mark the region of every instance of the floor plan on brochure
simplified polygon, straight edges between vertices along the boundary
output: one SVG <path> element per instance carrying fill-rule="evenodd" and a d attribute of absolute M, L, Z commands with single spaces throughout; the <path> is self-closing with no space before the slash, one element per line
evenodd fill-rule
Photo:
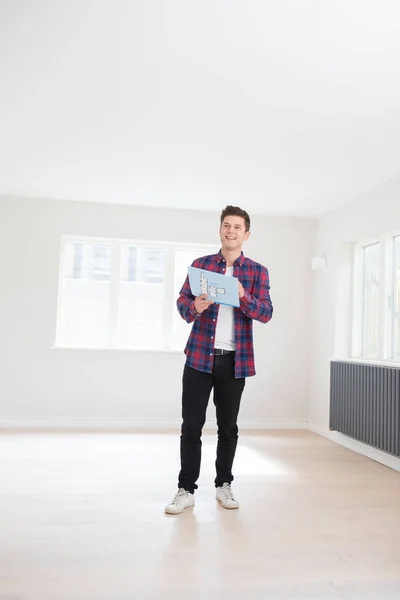
<path fill-rule="evenodd" d="M 213 299 L 217 299 L 221 296 L 225 296 L 225 288 L 219 287 L 208 282 L 208 279 L 203 270 L 200 275 L 200 288 L 201 294 L 206 294 Z"/>
<path fill-rule="evenodd" d="M 240 307 L 238 292 L 238 279 L 234 277 L 229 276 L 204 269 L 199 269 L 195 267 L 188 267 L 188 275 L 192 293 L 196 297 L 202 294 L 207 294 L 208 299 L 212 300 L 217 303 L 236 307 Z"/>

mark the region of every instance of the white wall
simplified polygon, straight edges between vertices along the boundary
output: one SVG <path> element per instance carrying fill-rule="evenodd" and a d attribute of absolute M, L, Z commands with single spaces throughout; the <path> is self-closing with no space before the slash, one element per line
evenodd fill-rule
<path fill-rule="evenodd" d="M 71 350 L 52 349 L 55 333 L 60 239 L 62 234 L 204 243 L 217 243 L 220 206 L 216 212 L 185 211 L 45 200 L 3 198 L 0 202 L 1 333 L 0 337 L 1 377 L 0 418 L 4 424 L 31 419 L 54 419 L 54 423 L 97 418 L 103 423 L 111 419 L 126 419 L 136 423 L 179 423 L 181 374 L 184 361 L 183 353 L 143 353 L 135 351 Z M 274 317 L 268 325 L 255 324 L 257 377 L 248 379 L 241 414 L 242 424 L 260 423 L 260 427 L 273 422 L 302 422 L 307 419 L 309 374 L 308 370 L 310 257 L 314 240 L 315 222 L 308 220 L 253 216 L 252 236 L 245 248 L 246 254 L 270 268 L 271 294 L 275 307 Z"/>
<path fill-rule="evenodd" d="M 382 233 L 400 229 L 400 178 L 396 178 L 358 198 L 342 207 L 326 215 L 318 221 L 315 250 L 314 255 L 327 257 L 327 267 L 325 271 L 317 271 L 313 273 L 312 330 L 312 344 L 310 374 L 310 405 L 309 414 L 311 423 L 318 428 L 327 430 L 329 426 L 329 375 L 330 357 L 348 355 L 351 336 L 351 277 L 352 243 L 367 240 Z"/>

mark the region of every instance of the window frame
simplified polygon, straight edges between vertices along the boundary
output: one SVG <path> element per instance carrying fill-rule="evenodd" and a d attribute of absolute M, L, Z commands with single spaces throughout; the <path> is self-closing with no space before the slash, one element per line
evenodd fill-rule
<path fill-rule="evenodd" d="M 365 239 L 353 245 L 353 279 L 352 302 L 352 334 L 351 359 L 374 363 L 384 363 L 390 365 L 400 364 L 399 358 L 395 357 L 394 338 L 395 317 L 394 312 L 394 291 L 396 275 L 394 265 L 395 238 L 400 236 L 400 230 L 396 230 L 371 238 Z M 367 356 L 363 355 L 363 337 L 364 325 L 363 321 L 364 305 L 364 254 L 365 248 L 376 243 L 380 243 L 380 262 L 379 317 L 379 352 L 378 357 Z"/>
<path fill-rule="evenodd" d="M 192 243 L 121 238 L 113 238 L 72 235 L 62 235 L 60 243 L 56 326 L 54 348 L 72 350 L 101 350 L 132 351 L 177 352 L 183 349 L 172 346 L 173 332 L 173 310 L 175 298 L 174 292 L 175 270 L 175 252 L 192 250 L 201 252 L 197 256 L 217 253 L 221 247 L 217 244 Z M 66 265 L 63 260 L 65 246 L 69 243 L 98 245 L 111 245 L 110 281 L 110 299 L 108 315 L 108 322 L 107 341 L 106 345 L 98 346 L 71 344 L 66 344 L 61 341 L 59 336 L 62 313 L 63 289 Z M 126 246 L 135 246 L 143 248 L 161 249 L 165 252 L 164 267 L 163 298 L 163 316 L 162 339 L 160 344 L 156 346 L 147 345 L 129 346 L 118 345 L 116 342 L 118 330 L 119 302 L 119 287 L 122 280 L 122 249 Z"/>

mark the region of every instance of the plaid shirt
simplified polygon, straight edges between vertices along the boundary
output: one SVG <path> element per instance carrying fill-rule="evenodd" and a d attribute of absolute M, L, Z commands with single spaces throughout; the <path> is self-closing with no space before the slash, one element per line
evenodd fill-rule
<path fill-rule="evenodd" d="M 245 291 L 243 296 L 240 300 L 240 308 L 234 308 L 234 322 L 236 351 L 235 360 L 235 378 L 241 378 L 255 375 L 255 367 L 253 343 L 253 318 L 265 324 L 272 318 L 273 309 L 269 293 L 269 276 L 267 268 L 244 256 L 243 251 L 233 265 L 233 276 L 239 279 Z M 187 276 L 185 282 L 180 292 L 177 302 L 177 307 L 180 314 L 185 321 L 193 325 L 185 350 L 187 365 L 197 370 L 212 373 L 214 353 L 214 342 L 219 308 L 219 304 L 215 303 L 211 305 L 201 314 L 197 313 Z M 192 266 L 224 274 L 226 266 L 226 262 L 221 252 L 195 259 Z"/>

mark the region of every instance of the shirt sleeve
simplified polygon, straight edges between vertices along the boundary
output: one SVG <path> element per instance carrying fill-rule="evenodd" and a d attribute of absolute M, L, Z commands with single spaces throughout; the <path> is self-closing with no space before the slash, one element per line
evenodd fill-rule
<path fill-rule="evenodd" d="M 191 291 L 189 279 L 187 275 L 185 281 L 180 291 L 179 296 L 177 300 L 177 309 L 181 316 L 187 323 L 191 323 L 197 319 L 201 315 L 196 311 L 194 302 L 195 298 Z"/>
<path fill-rule="evenodd" d="M 269 281 L 269 275 L 268 271 L 265 267 L 261 267 L 257 282 L 255 286 L 255 294 L 251 295 L 247 290 L 244 290 L 244 295 L 240 300 L 240 309 L 247 317 L 254 319 L 263 323 L 267 323 L 272 317 L 273 312 L 273 308 L 269 292 L 270 288 Z"/>

